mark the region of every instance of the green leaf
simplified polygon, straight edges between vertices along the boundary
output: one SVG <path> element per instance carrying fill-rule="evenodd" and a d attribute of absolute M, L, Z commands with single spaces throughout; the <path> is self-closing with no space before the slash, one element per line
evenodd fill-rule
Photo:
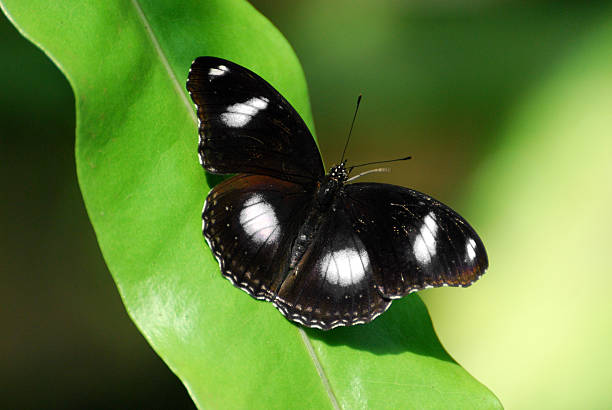
<path fill-rule="evenodd" d="M 200 232 L 200 211 L 209 187 L 196 155 L 196 120 L 184 87 L 189 64 L 198 55 L 214 55 L 233 60 L 256 71 L 273 84 L 295 107 L 313 129 L 304 77 L 296 56 L 279 32 L 249 4 L 241 0 L 163 2 L 159 1 L 51 2 L 40 0 L 3 0 L 3 10 L 26 37 L 43 49 L 67 76 L 75 92 L 77 111 L 77 170 L 82 193 L 102 251 L 131 317 L 153 347 L 185 384 L 199 407 L 228 408 L 362 408 L 407 407 L 430 408 L 500 408 L 497 398 L 450 358 L 436 338 L 425 306 L 416 294 L 394 304 L 390 311 L 370 325 L 324 332 L 302 329 L 286 321 L 269 303 L 257 302 L 225 281 Z"/>

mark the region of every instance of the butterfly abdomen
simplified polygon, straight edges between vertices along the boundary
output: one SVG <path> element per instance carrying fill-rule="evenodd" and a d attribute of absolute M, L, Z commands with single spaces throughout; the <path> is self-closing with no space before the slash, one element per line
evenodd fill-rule
<path fill-rule="evenodd" d="M 323 182 L 317 188 L 314 194 L 313 206 L 308 216 L 305 221 L 301 226 L 292 247 L 289 268 L 289 272 L 293 272 L 315 237 L 325 217 L 333 208 L 343 183 L 337 179 L 326 176 Z"/>

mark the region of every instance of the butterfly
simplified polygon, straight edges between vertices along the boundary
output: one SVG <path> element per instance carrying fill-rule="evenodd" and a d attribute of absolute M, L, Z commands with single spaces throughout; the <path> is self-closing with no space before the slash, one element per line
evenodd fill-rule
<path fill-rule="evenodd" d="M 217 260 L 224 277 L 256 299 L 270 301 L 287 318 L 302 325 L 323 330 L 370 322 L 388 309 L 393 300 L 422 289 L 441 286 L 469 286 L 483 274 L 488 266 L 488 258 L 481 239 L 464 219 L 447 206 L 427 195 L 404 187 L 378 183 L 352 183 L 348 180 L 351 169 L 344 160 L 326 173 L 316 144 L 304 121 L 284 97 L 262 78 L 248 69 L 232 62 L 216 57 L 199 57 L 191 64 L 186 87 L 197 109 L 199 141 L 198 150 L 201 165 L 211 174 L 235 174 L 215 186 L 207 196 L 202 213 L 203 235 Z"/>

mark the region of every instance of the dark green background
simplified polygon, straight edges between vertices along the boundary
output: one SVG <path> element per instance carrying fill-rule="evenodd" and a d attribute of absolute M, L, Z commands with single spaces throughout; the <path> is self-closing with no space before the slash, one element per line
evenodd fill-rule
<path fill-rule="evenodd" d="M 434 7 L 427 2 L 382 2 L 376 8 L 366 2 L 280 1 L 262 0 L 252 2 L 283 31 L 297 52 L 306 73 L 320 146 L 327 166 L 339 158 L 357 94 L 365 94 L 348 157 L 354 161 L 368 161 L 411 154 L 415 160 L 394 166 L 392 174 L 370 178 L 415 187 L 459 208 L 467 201 L 461 194 L 485 158 L 504 142 L 500 133 L 517 101 L 536 88 L 602 19 L 602 12 L 610 10 L 610 2 L 505 2 L 496 6 L 482 2 L 438 2 Z M 74 100 L 68 82 L 40 50 L 24 40 L 3 16 L 0 20 L 0 167 L 2 198 L 0 213 L 1 320 L 5 325 L 0 344 L 2 407 L 33 408 L 184 408 L 193 407 L 182 385 L 148 346 L 126 314 L 100 254 L 79 193 L 74 164 Z"/>

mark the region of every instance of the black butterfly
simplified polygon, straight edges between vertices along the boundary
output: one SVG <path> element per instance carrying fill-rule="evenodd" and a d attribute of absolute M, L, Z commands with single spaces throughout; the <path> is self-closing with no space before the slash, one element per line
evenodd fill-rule
<path fill-rule="evenodd" d="M 217 185 L 210 191 L 203 208 L 203 233 L 220 265 L 222 274 L 234 284 L 255 298 L 271 301 L 288 319 L 309 327 L 324 329 L 370 322 L 388 308 L 392 300 L 421 289 L 439 286 L 469 286 L 483 274 L 488 266 L 486 251 L 479 237 L 464 219 L 444 204 L 420 192 L 393 185 L 373 183 L 347 183 L 348 175 L 345 160 L 325 174 L 320 155 L 308 128 L 293 107 L 268 83 L 250 70 L 226 60 L 212 57 L 199 57 L 192 64 L 188 77 L 187 88 L 196 106 L 199 120 L 199 159 L 206 171 L 217 174 L 237 174 Z"/>

